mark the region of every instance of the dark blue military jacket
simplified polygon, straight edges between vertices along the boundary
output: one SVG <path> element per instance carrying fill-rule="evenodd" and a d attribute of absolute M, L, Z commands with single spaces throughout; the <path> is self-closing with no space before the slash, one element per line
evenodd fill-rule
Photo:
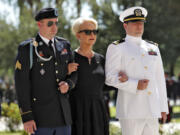
<path fill-rule="evenodd" d="M 62 94 L 58 89 L 58 83 L 61 81 L 66 81 L 69 85 L 71 90 L 74 86 L 74 82 L 67 76 L 68 69 L 67 68 L 68 63 L 72 61 L 72 53 L 70 47 L 70 43 L 66 40 L 60 37 L 56 37 L 54 42 L 56 50 L 56 54 L 54 55 L 53 51 L 49 48 L 47 44 L 45 44 L 38 34 L 35 39 L 36 43 L 32 43 L 32 39 L 25 41 L 19 45 L 17 59 L 16 57 L 15 76 L 15 85 L 17 93 L 18 101 L 23 122 L 26 122 L 30 120 L 35 120 L 38 127 L 53 127 L 69 125 L 71 124 L 71 115 L 69 103 L 68 98 L 68 94 Z M 33 49 L 32 53 L 33 55 L 33 60 L 30 59 L 30 45 L 33 45 Z M 36 53 L 43 58 L 47 58 L 52 57 L 49 61 L 45 61 L 38 57 Z M 31 69 L 30 62 L 32 62 L 32 67 Z M 35 45 L 36 47 L 37 52 L 35 52 Z"/>

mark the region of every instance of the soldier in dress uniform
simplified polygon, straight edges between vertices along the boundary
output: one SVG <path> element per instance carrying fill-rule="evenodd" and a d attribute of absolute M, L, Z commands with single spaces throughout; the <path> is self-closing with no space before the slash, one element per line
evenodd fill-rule
<path fill-rule="evenodd" d="M 72 63 L 72 55 L 69 41 L 63 38 L 55 36 L 57 32 L 58 28 L 58 13 L 56 9 L 52 8 L 44 8 L 37 13 L 35 17 L 39 31 L 36 37 L 25 41 L 20 44 L 18 48 L 18 52 L 16 60 L 15 71 L 15 83 L 21 116 L 24 124 L 24 128 L 28 133 L 38 135 L 71 135 L 71 116 L 70 107 L 68 99 L 68 91 L 74 87 L 74 83 L 72 79 L 68 77 L 68 73 L 69 74 L 77 69 L 77 64 Z"/>
<path fill-rule="evenodd" d="M 123 135 L 159 135 L 159 127 L 158 118 L 162 118 L 165 123 L 168 111 L 167 96 L 165 81 L 163 66 L 161 56 L 157 44 L 155 43 L 143 40 L 142 37 L 144 30 L 144 22 L 146 21 L 147 11 L 144 7 L 132 7 L 127 9 L 120 14 L 120 20 L 123 24 L 124 28 L 126 32 L 126 36 L 124 40 L 116 41 L 108 46 L 106 57 L 106 62 L 105 66 L 106 72 L 106 83 L 115 87 L 118 88 L 118 94 L 116 107 L 117 113 L 117 117 L 120 121 L 121 126 Z M 118 72 L 123 72 L 128 76 L 128 80 L 124 82 L 119 81 Z"/>

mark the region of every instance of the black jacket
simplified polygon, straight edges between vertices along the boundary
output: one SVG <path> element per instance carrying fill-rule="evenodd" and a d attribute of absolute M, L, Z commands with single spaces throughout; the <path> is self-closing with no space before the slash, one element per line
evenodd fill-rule
<path fill-rule="evenodd" d="M 70 47 L 70 43 L 64 39 L 59 37 L 55 37 L 55 42 L 54 42 L 56 50 L 56 56 L 53 52 L 44 42 L 38 34 L 35 39 L 38 44 L 37 51 L 40 56 L 44 58 L 48 58 L 51 56 L 53 56 L 51 60 L 47 61 L 43 61 L 43 60 L 39 58 L 35 52 L 35 48 L 33 45 L 33 60 L 30 60 L 30 47 L 33 43 L 33 39 L 27 40 L 20 44 L 18 50 L 18 54 L 16 59 L 15 78 L 15 85 L 17 93 L 18 101 L 23 122 L 31 120 L 35 120 L 38 127 L 53 127 L 69 125 L 71 124 L 71 116 L 68 94 L 61 94 L 58 88 L 58 83 L 61 81 L 65 81 L 69 83 L 70 89 L 74 87 L 73 81 L 67 76 L 68 69 L 67 68 L 68 63 L 72 61 L 72 53 Z M 29 62 L 33 62 L 32 69 Z"/>

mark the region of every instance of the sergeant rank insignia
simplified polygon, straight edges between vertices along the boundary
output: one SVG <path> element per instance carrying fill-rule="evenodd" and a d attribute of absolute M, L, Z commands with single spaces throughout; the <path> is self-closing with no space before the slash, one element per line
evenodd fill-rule
<path fill-rule="evenodd" d="M 21 70 L 21 62 L 20 64 L 19 60 L 16 61 L 15 69 L 17 69 Z"/>

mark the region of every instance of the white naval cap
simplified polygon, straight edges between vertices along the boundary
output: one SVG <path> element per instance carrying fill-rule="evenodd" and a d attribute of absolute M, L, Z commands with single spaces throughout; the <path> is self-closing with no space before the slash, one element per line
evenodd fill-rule
<path fill-rule="evenodd" d="M 148 13 L 146 9 L 142 7 L 138 6 L 134 7 L 132 7 L 125 10 L 121 13 L 119 18 L 121 22 L 126 23 L 126 22 L 130 22 L 131 20 L 131 22 L 138 21 L 144 21 L 145 23 L 147 14 Z"/>

